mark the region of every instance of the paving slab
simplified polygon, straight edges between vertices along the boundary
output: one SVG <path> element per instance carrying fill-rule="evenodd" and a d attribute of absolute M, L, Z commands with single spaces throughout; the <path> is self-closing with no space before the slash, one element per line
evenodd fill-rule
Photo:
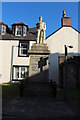
<path fill-rule="evenodd" d="M 50 90 L 51 91 L 48 87 L 48 86 L 43 87 L 43 85 L 37 86 L 39 85 L 33 87 L 33 84 L 31 88 L 31 83 L 30 86 L 24 90 L 25 92 L 24 96 L 21 98 L 22 97 L 18 97 L 12 100 L 3 107 L 3 120 L 14 120 L 12 119 L 18 120 L 16 119 L 22 120 L 26 120 L 24 119 L 29 120 L 27 119 L 32 120 L 54 120 L 52 119 L 60 120 L 58 119 L 63 120 L 76 120 L 80 117 L 77 115 L 79 115 L 78 111 L 76 112 L 75 113 L 75 109 L 74 109 L 69 105 L 71 104 L 62 100 L 57 96 L 55 99 L 53 96 L 50 92 L 46 92 L 48 91 Z M 44 90 L 45 92 L 41 92 L 43 91 L 44 88 L 46 90 Z M 42 87 L 43 89 L 41 89 Z"/>

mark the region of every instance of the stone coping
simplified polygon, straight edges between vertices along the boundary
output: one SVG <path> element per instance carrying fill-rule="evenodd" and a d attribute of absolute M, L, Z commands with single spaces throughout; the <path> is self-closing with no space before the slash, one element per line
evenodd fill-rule
<path fill-rule="evenodd" d="M 50 53 L 49 49 L 48 51 L 35 51 L 29 50 L 28 53 L 31 54 L 50 54 Z"/>
<path fill-rule="evenodd" d="M 50 50 L 48 50 L 48 48 L 47 44 L 38 44 L 34 43 L 31 47 L 31 49 L 27 52 L 30 54 L 50 54 Z"/>

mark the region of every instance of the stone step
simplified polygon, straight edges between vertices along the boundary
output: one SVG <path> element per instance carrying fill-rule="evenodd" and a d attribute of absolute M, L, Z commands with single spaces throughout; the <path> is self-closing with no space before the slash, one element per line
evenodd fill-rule
<path fill-rule="evenodd" d="M 48 83 L 27 83 L 26 87 L 24 89 L 24 96 L 28 95 L 33 96 L 31 95 L 44 96 L 42 95 L 46 96 L 44 95 L 53 96 L 54 96 L 54 91 L 50 84 Z"/>

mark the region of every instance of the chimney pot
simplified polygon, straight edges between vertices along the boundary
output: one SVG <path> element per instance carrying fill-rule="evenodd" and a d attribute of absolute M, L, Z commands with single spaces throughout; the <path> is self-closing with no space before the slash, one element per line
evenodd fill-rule
<path fill-rule="evenodd" d="M 70 17 L 66 17 L 66 14 L 64 9 L 63 11 L 63 16 L 61 20 L 62 24 L 62 28 L 64 26 L 71 26 L 71 18 Z"/>
<path fill-rule="evenodd" d="M 66 14 L 64 9 L 63 12 L 63 17 L 66 17 Z"/>

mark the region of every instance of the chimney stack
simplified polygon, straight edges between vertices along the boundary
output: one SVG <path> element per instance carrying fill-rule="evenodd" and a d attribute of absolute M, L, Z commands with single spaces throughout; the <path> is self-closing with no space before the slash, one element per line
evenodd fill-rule
<path fill-rule="evenodd" d="M 62 27 L 65 26 L 71 26 L 71 18 L 70 17 L 66 17 L 66 14 L 64 9 L 63 11 L 63 15 L 61 16 L 63 16 L 61 20 L 62 26 Z"/>

